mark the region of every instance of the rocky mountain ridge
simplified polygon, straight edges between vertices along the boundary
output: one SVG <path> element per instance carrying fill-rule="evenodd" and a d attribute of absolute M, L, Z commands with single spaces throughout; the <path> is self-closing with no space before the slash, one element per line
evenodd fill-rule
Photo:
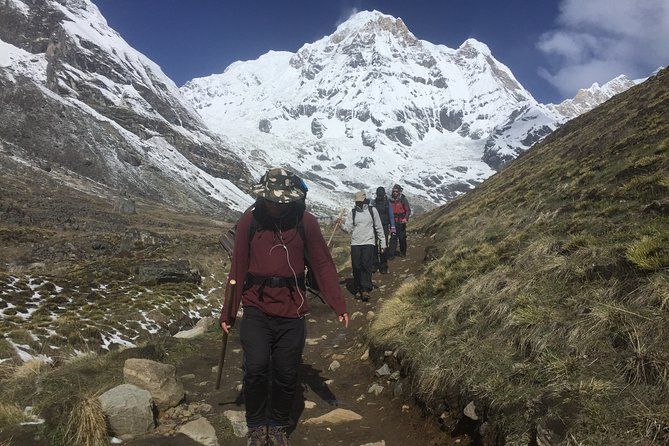
<path fill-rule="evenodd" d="M 0 153 L 7 160 L 42 167 L 36 174 L 57 177 L 70 186 L 92 190 L 102 188 L 111 196 L 120 195 L 145 198 L 182 208 L 220 215 L 245 208 L 251 199 L 243 190 L 249 185 L 250 173 L 231 148 L 209 130 L 171 81 L 156 64 L 130 46 L 110 27 L 95 5 L 87 0 L 7 0 L 0 3 L 0 116 Z"/>
<path fill-rule="evenodd" d="M 486 45 L 474 39 L 467 39 L 457 50 L 417 39 L 402 20 L 376 11 L 361 11 L 338 26 L 334 33 L 313 43 L 306 44 L 295 53 L 270 51 L 256 60 L 232 63 L 223 73 L 189 81 L 180 89 L 211 128 L 239 146 L 242 158 L 257 169 L 270 164 L 281 164 L 299 171 L 314 183 L 317 197 L 325 203 L 335 202 L 355 190 L 402 182 L 410 193 L 436 204 L 442 203 L 472 188 L 570 118 L 591 108 L 631 85 L 620 78 L 606 88 L 592 87 L 571 102 L 548 106 L 539 103 L 515 78 L 509 68 L 497 60 Z"/>

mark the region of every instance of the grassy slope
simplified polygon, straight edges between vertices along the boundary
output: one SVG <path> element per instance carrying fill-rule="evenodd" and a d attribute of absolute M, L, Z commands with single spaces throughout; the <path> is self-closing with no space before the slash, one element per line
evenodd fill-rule
<path fill-rule="evenodd" d="M 433 237 L 439 254 L 419 280 L 402 288 L 383 308 L 371 330 L 371 340 L 379 346 L 399 348 L 406 365 L 411 368 L 422 395 L 429 399 L 457 395 L 464 404 L 472 397 L 504 433 L 508 444 L 529 444 L 538 431 L 548 428 L 569 444 L 666 444 L 669 440 L 669 122 L 669 69 L 564 126 L 468 195 L 424 216 L 417 224 L 420 230 Z"/>

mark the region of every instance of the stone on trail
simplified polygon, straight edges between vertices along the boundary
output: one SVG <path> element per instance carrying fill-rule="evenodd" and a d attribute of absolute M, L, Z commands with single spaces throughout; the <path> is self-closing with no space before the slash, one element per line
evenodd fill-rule
<path fill-rule="evenodd" d="M 340 361 L 345 359 L 346 357 L 345 355 L 341 354 L 334 354 L 330 357 L 334 360 Z"/>
<path fill-rule="evenodd" d="M 154 421 L 152 407 L 152 400 L 150 392 L 131 384 L 123 384 L 109 390 L 98 397 L 102 410 L 106 417 L 113 433 L 118 437 L 125 440 L 147 433 L 154 427 Z"/>
<path fill-rule="evenodd" d="M 309 425 L 334 424 L 339 424 L 347 422 L 362 420 L 362 416 L 350 410 L 338 408 L 321 416 L 314 418 L 307 419 L 302 423 Z"/>
<path fill-rule="evenodd" d="M 479 419 L 478 415 L 476 413 L 476 407 L 474 401 L 471 401 L 464 409 L 463 411 L 464 415 L 471 419 L 475 421 Z"/>
<path fill-rule="evenodd" d="M 178 432 L 183 434 L 195 441 L 206 446 L 219 446 L 219 442 L 214 428 L 206 418 L 202 417 L 189 422 L 179 428 Z"/>
<path fill-rule="evenodd" d="M 126 360 L 123 371 L 124 379 L 126 383 L 133 384 L 143 389 L 148 390 L 153 398 L 155 403 L 159 410 L 163 410 L 177 405 L 183 398 L 185 393 L 182 382 L 177 379 L 175 374 L 176 370 L 173 365 L 165 364 L 146 359 L 134 359 Z"/>
<path fill-rule="evenodd" d="M 313 409 L 316 405 L 316 403 L 311 401 L 307 401 L 309 400 L 305 401 L 304 400 L 304 405 L 305 409 Z"/>
<path fill-rule="evenodd" d="M 368 443 L 365 444 L 360 446 L 385 446 L 385 444 L 386 444 L 384 440 L 382 440 L 378 442 Z"/>
<path fill-rule="evenodd" d="M 378 384 L 374 383 L 375 384 L 372 384 L 368 390 L 368 393 L 372 393 L 376 396 L 380 395 L 383 392 L 384 388 L 384 387 Z"/>
<path fill-rule="evenodd" d="M 341 365 L 338 360 L 334 360 L 330 365 L 328 369 L 328 370 L 332 371 L 336 371 Z"/>
<path fill-rule="evenodd" d="M 360 358 L 361 361 L 367 361 L 369 358 L 369 349 L 370 348 L 366 349 L 362 356 Z"/>
<path fill-rule="evenodd" d="M 234 435 L 240 438 L 246 437 L 248 430 L 244 411 L 225 410 L 224 415 L 230 422 L 233 428 Z"/>
<path fill-rule="evenodd" d="M 373 319 L 374 319 L 375 315 L 374 311 L 369 310 L 366 316 L 366 318 L 369 322 L 370 321 Z"/>
<path fill-rule="evenodd" d="M 391 375 L 391 371 L 389 366 L 387 365 L 389 364 L 383 364 L 383 366 L 376 370 L 375 374 L 379 377 L 383 377 L 386 376 Z"/>
<path fill-rule="evenodd" d="M 400 379 L 400 372 L 398 371 L 394 371 L 389 377 L 390 380 L 396 381 Z"/>
<path fill-rule="evenodd" d="M 215 319 L 212 317 L 205 317 L 200 319 L 192 329 L 181 331 L 175 334 L 173 337 L 183 339 L 191 339 L 200 336 L 204 335 L 208 330 L 214 323 Z"/>
<path fill-rule="evenodd" d="M 359 317 L 363 316 L 363 313 L 359 311 L 355 311 L 351 316 L 350 319 L 353 320 L 357 319 Z"/>
<path fill-rule="evenodd" d="M 184 375 L 183 375 L 179 378 L 183 381 L 188 380 L 193 380 L 196 378 L 195 374 L 186 374 Z"/>
<path fill-rule="evenodd" d="M 321 339 L 319 338 L 307 338 L 305 342 L 306 342 L 307 345 L 311 345 L 311 346 L 315 345 L 319 345 L 318 344 Z"/>

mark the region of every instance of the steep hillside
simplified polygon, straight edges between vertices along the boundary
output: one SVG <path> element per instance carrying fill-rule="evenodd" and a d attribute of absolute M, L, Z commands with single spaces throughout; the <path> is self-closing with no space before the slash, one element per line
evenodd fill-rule
<path fill-rule="evenodd" d="M 376 186 L 404 182 L 407 192 L 435 203 L 443 203 L 469 190 L 552 131 L 568 118 L 561 113 L 563 109 L 574 115 L 586 111 L 631 85 L 621 82 L 607 88 L 591 87 L 588 101 L 580 100 L 572 107 L 550 108 L 537 102 L 515 78 L 510 69 L 496 59 L 486 44 L 470 38 L 454 49 L 417 39 L 402 20 L 376 11 L 361 11 L 339 25 L 333 33 L 315 42 L 306 44 L 295 53 L 270 51 L 256 60 L 233 63 L 222 73 L 190 81 L 180 89 L 210 127 L 239 146 L 241 155 L 254 170 L 270 164 L 285 165 L 303 173 L 315 187 L 312 197 L 326 203 L 348 199 L 348 194 L 359 189 L 375 190 Z"/>
<path fill-rule="evenodd" d="M 469 194 L 421 218 L 416 227 L 434 240 L 425 274 L 400 289 L 382 309 L 370 332 L 374 344 L 382 349 L 397 348 L 403 365 L 412 372 L 418 393 L 428 401 L 449 401 L 451 411 L 474 401 L 485 444 L 538 445 L 663 445 L 669 443 L 669 262 L 669 70 L 665 69 L 646 81 L 565 125 Z"/>
<path fill-rule="evenodd" d="M 35 167 L 34 176 L 56 178 L 62 183 L 81 190 L 103 188 L 111 194 L 147 198 L 184 209 L 221 215 L 245 208 L 251 199 L 244 192 L 250 179 L 250 173 L 229 147 L 218 137 L 209 132 L 199 117 L 182 97 L 178 89 L 156 64 L 127 44 L 106 22 L 95 5 L 88 0 L 9 0 L 0 2 L 0 154 L 0 162 L 9 165 L 5 158 Z"/>

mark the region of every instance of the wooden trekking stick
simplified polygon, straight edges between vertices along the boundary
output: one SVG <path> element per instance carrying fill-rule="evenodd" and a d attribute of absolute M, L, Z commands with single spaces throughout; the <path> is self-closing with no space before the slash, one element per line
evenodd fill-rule
<path fill-rule="evenodd" d="M 228 336 L 227 332 L 223 331 L 222 344 L 218 368 L 216 384 L 215 388 L 217 391 L 220 387 L 222 372 L 224 365 L 227 347 Z M 229 287 L 227 288 L 228 294 L 225 299 L 225 312 L 227 321 L 231 321 L 232 319 L 230 312 L 232 307 L 232 299 L 234 298 L 237 284 L 235 280 L 233 279 L 229 281 Z"/>
<path fill-rule="evenodd" d="M 344 209 L 341 209 L 340 213 L 335 223 L 335 225 L 327 243 L 328 248 L 330 247 L 335 233 L 337 229 L 341 224 L 343 219 L 344 213 Z"/>

